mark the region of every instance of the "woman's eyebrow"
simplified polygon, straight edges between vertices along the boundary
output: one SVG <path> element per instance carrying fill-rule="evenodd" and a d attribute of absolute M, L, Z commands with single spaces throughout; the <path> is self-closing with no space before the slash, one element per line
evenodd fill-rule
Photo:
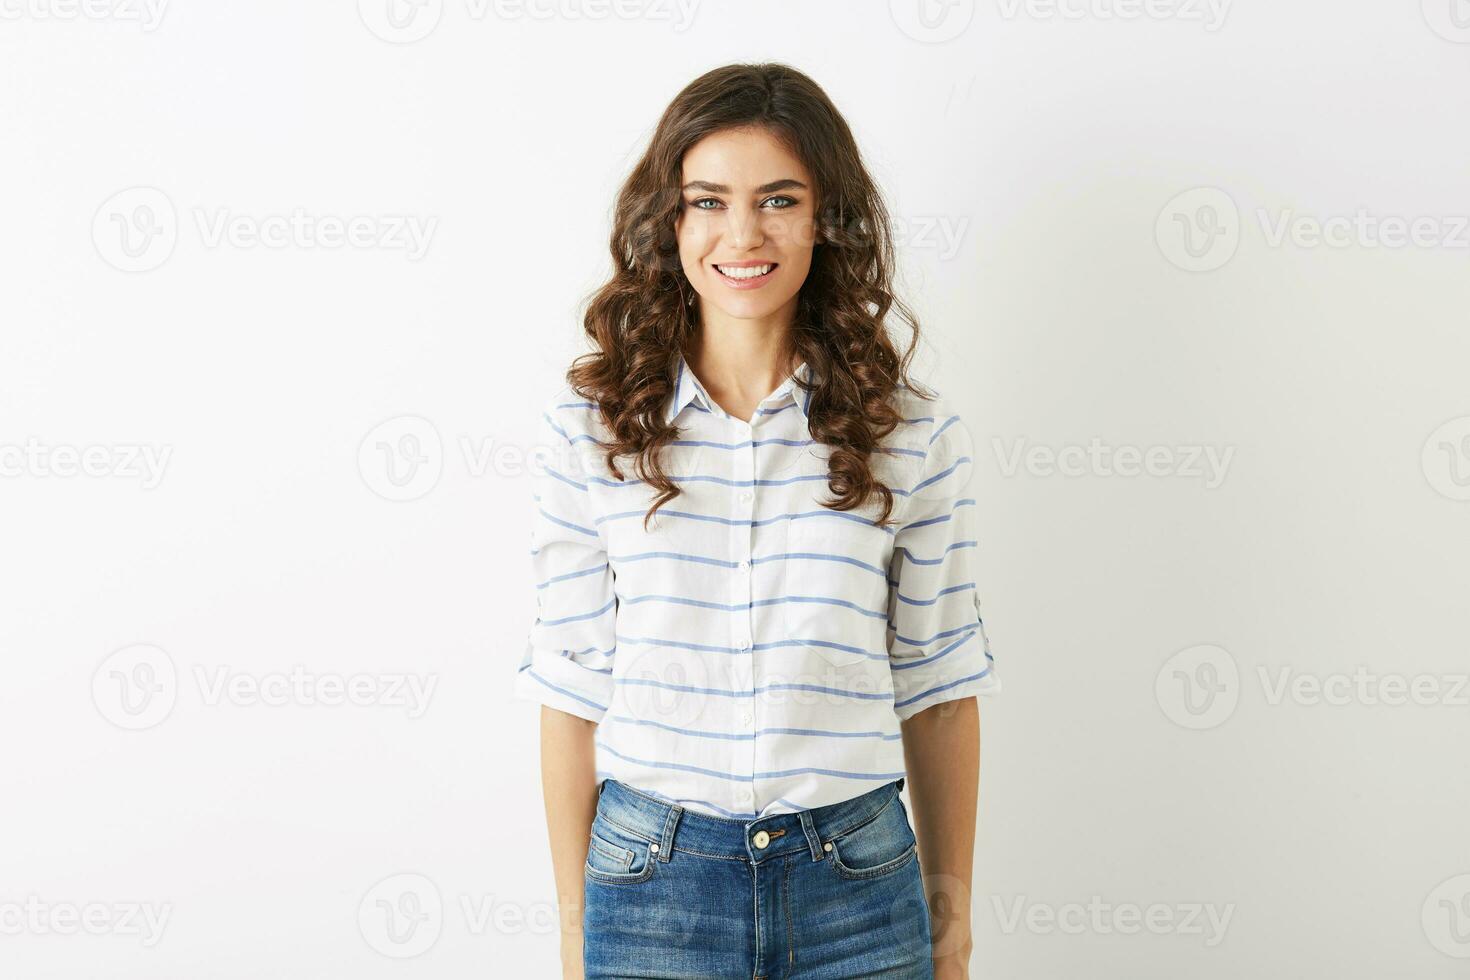
<path fill-rule="evenodd" d="M 806 185 L 798 180 L 788 178 L 771 182 L 756 188 L 755 193 L 762 194 L 781 190 L 794 189 L 807 190 Z M 683 186 L 682 191 L 701 191 L 713 193 L 730 193 L 730 188 L 726 185 L 697 180 Z"/>

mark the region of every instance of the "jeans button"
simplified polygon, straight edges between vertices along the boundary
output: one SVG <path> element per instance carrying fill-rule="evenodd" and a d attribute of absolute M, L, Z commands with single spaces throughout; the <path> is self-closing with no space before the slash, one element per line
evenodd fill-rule
<path fill-rule="evenodd" d="M 755 833 L 753 840 L 754 845 L 759 849 L 764 849 L 769 843 L 770 837 L 766 831 L 762 830 Z"/>

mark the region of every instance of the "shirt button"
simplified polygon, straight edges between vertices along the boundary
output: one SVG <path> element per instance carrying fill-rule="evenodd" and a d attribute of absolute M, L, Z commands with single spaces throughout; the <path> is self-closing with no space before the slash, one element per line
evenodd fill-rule
<path fill-rule="evenodd" d="M 742 652 L 748 652 L 751 647 L 750 640 L 741 640 L 739 646 L 739 650 Z"/>
<path fill-rule="evenodd" d="M 743 571 L 749 570 L 750 566 L 750 562 L 747 560 L 741 560 L 738 565 L 739 569 Z"/>
<path fill-rule="evenodd" d="M 750 724 L 752 721 L 752 714 L 746 713 L 741 716 L 742 723 L 746 724 Z"/>
<path fill-rule="evenodd" d="M 764 849 L 769 843 L 770 837 L 766 831 L 762 830 L 755 833 L 753 840 L 754 845 L 759 849 Z"/>
<path fill-rule="evenodd" d="M 753 498 L 753 494 L 748 490 L 740 492 L 739 499 L 743 502 L 750 502 Z"/>

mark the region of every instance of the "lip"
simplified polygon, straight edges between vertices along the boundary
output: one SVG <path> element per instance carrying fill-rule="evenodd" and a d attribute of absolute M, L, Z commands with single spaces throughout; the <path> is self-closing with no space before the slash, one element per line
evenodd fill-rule
<path fill-rule="evenodd" d="M 742 260 L 730 262 L 711 263 L 711 267 L 718 279 L 730 288 L 740 290 L 756 289 L 762 287 L 770 281 L 779 267 L 779 263 L 765 260 Z M 750 279 L 733 279 L 723 274 L 718 267 L 722 266 L 734 268 L 747 268 L 771 264 L 772 270 L 764 275 Z"/>

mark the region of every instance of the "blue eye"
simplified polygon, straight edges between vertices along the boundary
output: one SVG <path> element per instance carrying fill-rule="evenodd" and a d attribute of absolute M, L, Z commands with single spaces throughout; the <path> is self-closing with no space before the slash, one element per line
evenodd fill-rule
<path fill-rule="evenodd" d="M 689 206 L 697 210 L 713 210 L 724 207 L 723 203 L 716 198 L 704 197 L 689 202 Z M 799 202 L 794 198 L 784 195 L 777 195 L 762 202 L 763 207 L 779 201 L 785 203 L 777 206 L 773 209 L 782 210 L 796 206 Z M 705 207 L 706 204 L 713 205 L 712 207 Z"/>

